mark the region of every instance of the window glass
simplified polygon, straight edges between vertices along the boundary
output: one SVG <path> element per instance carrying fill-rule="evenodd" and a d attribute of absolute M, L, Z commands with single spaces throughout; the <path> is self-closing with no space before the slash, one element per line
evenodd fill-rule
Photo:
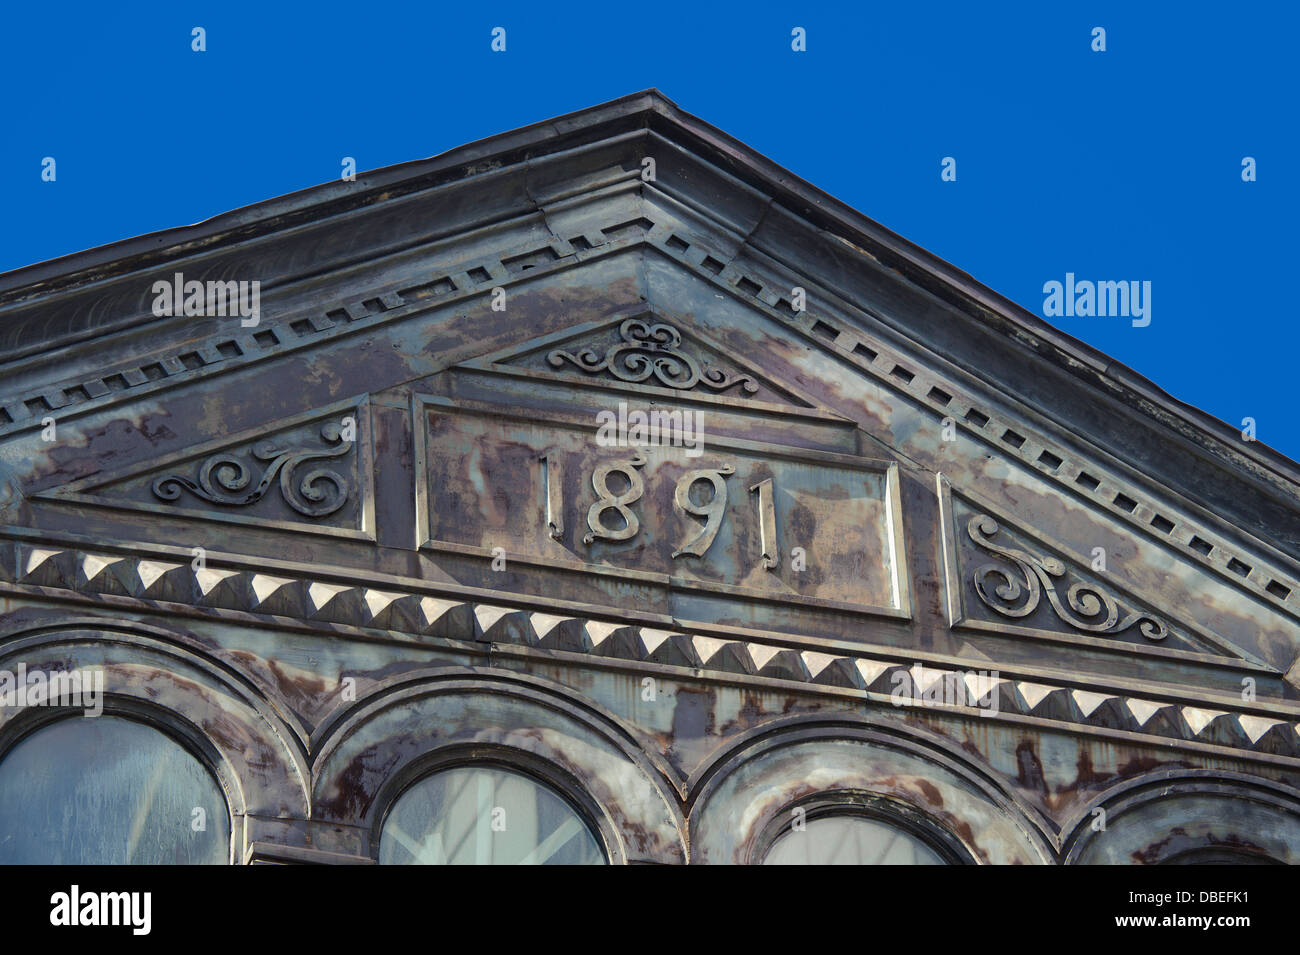
<path fill-rule="evenodd" d="M 68 718 L 44 727 L 21 740 L 0 760 L 0 864 L 223 864 L 229 862 L 230 822 L 223 792 L 206 768 L 180 744 L 152 727 L 119 717 Z"/>
<path fill-rule="evenodd" d="M 524 775 L 492 767 L 461 767 L 432 774 L 409 788 L 395 803 L 384 824 L 381 835 L 379 861 L 384 864 L 603 864 L 607 861 L 596 838 L 580 815 L 556 792 Z"/>
<path fill-rule="evenodd" d="M 791 829 L 778 838 L 765 857 L 764 865 L 942 865 L 947 863 L 933 849 L 904 830 L 875 819 L 847 814 L 838 814 L 807 820 L 802 830 Z"/>

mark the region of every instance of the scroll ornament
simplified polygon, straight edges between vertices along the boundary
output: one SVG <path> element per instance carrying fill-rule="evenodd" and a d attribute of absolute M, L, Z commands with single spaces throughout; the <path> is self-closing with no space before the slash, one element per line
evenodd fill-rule
<path fill-rule="evenodd" d="M 558 368 L 569 362 L 588 373 L 595 374 L 605 371 L 622 381 L 633 383 L 645 382 L 653 376 L 661 385 L 680 390 L 689 390 L 699 383 L 720 392 L 740 384 L 745 392 L 752 394 L 758 391 L 758 385 L 751 376 L 733 375 L 708 365 L 701 366 L 695 358 L 681 351 L 681 335 L 675 327 L 662 323 L 652 324 L 640 319 L 628 319 L 620 324 L 620 334 L 622 341 L 610 346 L 603 355 L 590 347 L 574 353 L 561 349 L 552 350 L 547 357 L 548 364 Z"/>
<path fill-rule="evenodd" d="M 1065 563 L 1053 557 L 1036 557 L 1018 549 L 995 543 L 990 539 L 1000 531 L 997 522 L 989 515 L 976 515 L 967 524 L 968 535 L 980 548 L 1015 564 L 1023 581 L 998 564 L 988 563 L 974 569 L 973 580 L 978 597 L 996 613 L 1009 618 L 1024 618 L 1037 609 L 1044 594 L 1056 615 L 1065 622 L 1082 631 L 1105 634 L 1120 634 L 1136 624 L 1144 637 L 1152 641 L 1163 641 L 1169 634 L 1168 626 L 1159 617 L 1144 611 L 1133 611 L 1121 617 L 1117 600 L 1099 587 L 1081 581 L 1070 585 L 1063 602 L 1055 587 L 1065 573 Z"/>
<path fill-rule="evenodd" d="M 320 433 L 326 444 L 336 446 L 325 450 L 281 450 L 271 441 L 258 442 L 251 450 L 252 457 L 261 462 L 269 462 L 255 485 L 249 490 L 253 471 L 242 457 L 222 451 L 206 459 L 200 467 L 197 481 L 176 474 L 158 477 L 152 484 L 153 493 L 162 501 L 176 501 L 184 490 L 213 504 L 235 507 L 253 504 L 265 496 L 278 475 L 280 492 L 286 503 L 296 511 L 308 517 L 323 517 L 338 511 L 348 500 L 349 486 L 343 475 L 328 467 L 314 467 L 299 476 L 298 470 L 307 462 L 340 457 L 352 449 L 353 441 L 343 441 L 340 426 L 331 422 L 322 427 Z"/>

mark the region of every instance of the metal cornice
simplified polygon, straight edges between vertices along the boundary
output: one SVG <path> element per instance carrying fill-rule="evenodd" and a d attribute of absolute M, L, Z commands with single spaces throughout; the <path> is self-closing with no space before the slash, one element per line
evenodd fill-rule
<path fill-rule="evenodd" d="M 290 623 L 343 637 L 488 645 L 490 652 L 550 656 L 608 666 L 661 669 L 667 674 L 854 698 L 962 718 L 987 718 L 1292 764 L 1300 759 L 1300 709 L 1274 700 L 1260 702 L 1254 710 L 1228 706 L 1223 697 L 1188 697 L 1184 689 L 1153 687 L 1142 693 L 1090 684 L 1088 688 L 967 670 L 956 658 L 946 666 L 846 652 L 799 648 L 799 636 L 775 634 L 782 642 L 721 637 L 642 622 L 570 614 L 563 608 L 535 609 L 521 602 L 389 575 L 353 573 L 348 582 L 305 574 L 278 561 L 258 560 L 256 566 L 227 555 L 211 555 L 200 570 L 179 547 L 92 548 L 22 539 L 0 539 L 0 592 L 42 600 L 71 598 L 119 609 L 149 609 L 169 614 L 184 606 L 232 623 Z M 997 698 L 996 714 L 982 707 L 930 701 L 926 695 L 943 679 L 958 680 L 972 699 Z M 912 691 L 899 697 L 899 685 L 908 685 Z"/>

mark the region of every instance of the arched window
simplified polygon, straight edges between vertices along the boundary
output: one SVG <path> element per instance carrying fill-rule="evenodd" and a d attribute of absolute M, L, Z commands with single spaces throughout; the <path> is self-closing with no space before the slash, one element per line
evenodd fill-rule
<path fill-rule="evenodd" d="M 176 741 L 155 728 L 127 719 L 107 715 L 89 718 L 70 718 L 46 725 L 20 740 L 0 760 L 0 817 L 5 823 L 0 835 L 0 864 L 228 864 L 231 838 L 229 813 L 223 792 L 205 766 Z"/>
<path fill-rule="evenodd" d="M 769 847 L 759 857 L 764 865 L 943 865 L 969 862 L 968 854 L 951 835 L 919 813 L 904 804 L 876 795 L 857 792 L 829 792 L 792 804 L 769 825 L 767 838 L 761 841 Z"/>
<path fill-rule="evenodd" d="M 789 830 L 776 841 L 763 860 L 764 865 L 943 865 L 946 861 L 926 844 L 903 830 L 876 820 L 852 815 L 832 815 L 808 821 L 802 831 Z"/>
<path fill-rule="evenodd" d="M 590 825 L 566 799 L 551 788 L 523 774 L 493 766 L 462 766 L 433 773 L 412 785 L 396 801 L 382 825 L 378 860 L 383 864 L 606 864 L 606 856 Z"/>

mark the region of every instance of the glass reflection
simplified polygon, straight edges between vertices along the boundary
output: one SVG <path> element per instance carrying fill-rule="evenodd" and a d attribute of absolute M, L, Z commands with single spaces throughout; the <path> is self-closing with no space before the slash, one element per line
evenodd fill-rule
<path fill-rule="evenodd" d="M 901 829 L 876 819 L 846 814 L 839 814 L 808 820 L 802 830 L 790 830 L 778 838 L 765 857 L 764 865 L 943 865 L 947 862 L 925 843 Z"/>
<path fill-rule="evenodd" d="M 0 760 L 0 864 L 223 864 L 229 862 L 230 822 L 224 795 L 206 768 L 182 746 L 155 728 L 122 718 L 103 716 L 92 718 L 71 718 L 43 727 L 20 741 Z"/>
<path fill-rule="evenodd" d="M 586 823 L 561 796 L 526 776 L 497 768 L 462 767 L 432 774 L 407 790 L 394 805 L 382 829 L 379 860 L 382 864 L 455 864 L 500 865 L 525 864 L 606 864 L 604 853 Z"/>

